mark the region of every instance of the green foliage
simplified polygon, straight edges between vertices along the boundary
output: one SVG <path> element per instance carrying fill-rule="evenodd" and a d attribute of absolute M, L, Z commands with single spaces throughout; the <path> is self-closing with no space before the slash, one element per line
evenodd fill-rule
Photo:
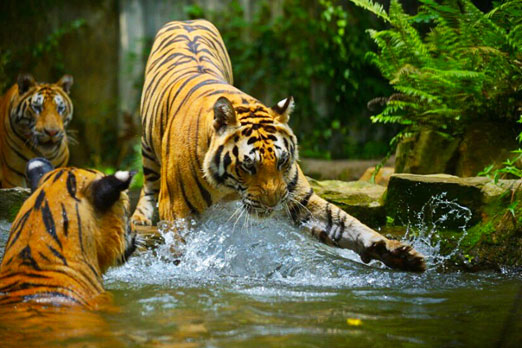
<path fill-rule="evenodd" d="M 369 34 L 379 48 L 378 53 L 368 52 L 367 58 L 378 67 L 384 77 L 389 81 L 396 93 L 373 102 L 384 102 L 385 106 L 382 112 L 371 117 L 374 122 L 402 124 L 407 131 L 415 131 L 421 127 L 433 129 L 453 135 L 461 133 L 466 126 L 474 121 L 488 119 L 514 122 L 519 119 L 522 105 L 522 0 L 511 0 L 495 4 L 495 8 L 488 13 L 483 13 L 469 0 L 419 0 L 421 4 L 416 15 L 407 15 L 397 0 L 391 0 L 388 15 L 370 0 L 350 0 L 389 22 L 391 28 L 384 30 L 368 30 Z"/>
<path fill-rule="evenodd" d="M 340 0 L 284 0 L 281 8 L 276 9 L 271 2 L 259 2 L 255 4 L 253 13 L 246 15 L 238 0 L 233 0 L 221 11 L 209 13 L 194 5 L 184 8 L 190 18 L 206 18 L 212 21 L 221 32 L 231 59 L 235 78 L 234 84 L 244 91 L 269 103 L 274 103 L 290 95 L 296 99 L 296 108 L 290 122 L 299 139 L 302 156 L 330 158 L 335 157 L 379 157 L 386 153 L 389 136 L 385 131 L 369 133 L 370 123 L 366 102 L 371 96 L 390 92 L 389 88 L 376 71 L 365 59 L 365 55 L 372 45 L 371 39 L 364 35 L 363 28 L 377 23 L 363 11 L 348 3 Z"/>
<path fill-rule="evenodd" d="M 49 69 L 54 76 L 62 76 L 66 71 L 63 59 L 63 54 L 59 46 L 65 36 L 78 31 L 86 25 L 85 19 L 80 18 L 67 23 L 52 32 L 34 45 L 27 46 L 13 50 L 11 49 L 2 49 L 0 52 L 0 92 L 4 91 L 5 89 L 13 84 L 18 74 L 22 72 L 31 72 L 33 67 L 41 61 L 46 61 L 49 65 Z"/>

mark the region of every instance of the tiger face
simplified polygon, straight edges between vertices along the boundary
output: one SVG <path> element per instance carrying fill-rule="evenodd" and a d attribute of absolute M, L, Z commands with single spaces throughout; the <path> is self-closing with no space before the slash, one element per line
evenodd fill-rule
<path fill-rule="evenodd" d="M 54 151 L 63 144 L 67 144 L 66 128 L 72 118 L 73 112 L 73 104 L 69 97 L 70 89 L 73 83 L 73 78 L 69 75 L 64 75 L 59 81 L 54 84 L 42 83 L 37 83 L 31 75 L 23 74 L 17 78 L 18 92 L 10 109 L 10 117 L 11 123 L 16 134 L 27 142 L 29 146 L 39 151 L 42 155 L 46 156 Z"/>
<path fill-rule="evenodd" d="M 292 97 L 283 100 L 273 107 L 269 108 L 256 101 L 243 105 L 234 106 L 226 97 L 220 97 L 214 105 L 214 122 L 213 126 L 215 134 L 210 145 L 210 149 L 205 156 L 204 169 L 206 177 L 213 185 L 226 191 L 235 191 L 239 196 L 244 207 L 250 214 L 260 217 L 268 217 L 275 211 L 282 209 L 290 198 L 290 192 L 297 179 L 298 171 L 296 161 L 298 159 L 297 140 L 288 124 L 289 117 L 294 105 Z"/>

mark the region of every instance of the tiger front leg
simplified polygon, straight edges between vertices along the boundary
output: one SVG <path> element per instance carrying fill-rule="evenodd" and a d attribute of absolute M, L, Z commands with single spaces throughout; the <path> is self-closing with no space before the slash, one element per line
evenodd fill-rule
<path fill-rule="evenodd" d="M 363 262 L 367 263 L 373 259 L 379 260 L 391 268 L 408 271 L 421 272 L 426 269 L 424 257 L 410 246 L 399 241 L 388 239 L 365 225 L 336 206 L 329 203 L 318 196 L 310 188 L 304 196 L 296 201 L 300 202 L 290 208 L 295 222 L 307 229 L 311 234 L 322 242 L 330 245 L 353 250 L 359 254 Z"/>
<path fill-rule="evenodd" d="M 144 183 L 137 206 L 131 218 L 131 222 L 133 226 L 152 226 L 153 222 L 153 218 L 158 197 L 160 185 L 160 172 L 161 168 L 152 150 L 142 141 L 142 153 L 143 163 Z"/>

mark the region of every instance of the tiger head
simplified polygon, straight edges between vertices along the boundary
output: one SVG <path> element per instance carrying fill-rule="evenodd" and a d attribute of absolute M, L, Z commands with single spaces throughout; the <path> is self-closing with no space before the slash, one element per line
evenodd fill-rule
<path fill-rule="evenodd" d="M 69 167 L 54 169 L 48 160 L 36 157 L 28 162 L 26 172 L 29 184 L 33 192 L 23 205 L 13 225 L 6 249 L 3 266 L 12 255 L 23 264 L 37 269 L 45 269 L 61 264 L 71 267 L 89 266 L 85 274 L 92 274 L 99 277 L 111 266 L 124 263 L 136 248 L 136 234 L 131 230 L 128 222 L 129 208 L 129 199 L 125 192 L 131 181 L 133 173 L 120 171 L 107 176 L 100 172 Z"/>
<path fill-rule="evenodd" d="M 250 214 L 261 217 L 269 216 L 276 210 L 281 210 L 292 197 L 291 193 L 297 181 L 298 169 L 296 161 L 298 157 L 297 140 L 288 123 L 294 104 L 292 97 L 282 100 L 270 109 L 256 100 L 234 106 L 231 101 L 224 97 L 220 97 L 215 103 L 213 109 L 214 114 L 213 129 L 214 135 L 204 161 L 204 168 L 205 176 L 211 184 L 225 191 L 233 190 L 240 195 L 243 205 Z"/>
<path fill-rule="evenodd" d="M 17 84 L 18 93 L 15 93 L 14 101 L 11 105 L 10 112 L 10 120 L 15 132 L 20 137 L 26 141 L 29 146 L 36 149 L 45 157 L 54 151 L 63 144 L 67 144 L 66 127 L 72 119 L 73 111 L 73 105 L 69 95 L 73 82 L 72 76 L 68 75 L 64 75 L 59 81 L 54 84 L 46 83 L 37 83 L 31 75 L 27 74 L 22 74 L 18 77 Z"/>

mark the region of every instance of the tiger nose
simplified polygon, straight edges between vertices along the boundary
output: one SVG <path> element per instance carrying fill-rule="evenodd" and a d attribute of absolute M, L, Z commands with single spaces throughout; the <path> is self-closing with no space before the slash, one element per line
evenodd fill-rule
<path fill-rule="evenodd" d="M 276 207 L 280 201 L 280 197 L 279 194 L 275 193 L 269 194 L 265 193 L 260 199 L 260 202 L 267 208 L 272 209 Z"/>
<path fill-rule="evenodd" d="M 52 138 L 53 138 L 58 135 L 60 131 L 56 129 L 46 129 L 48 128 L 44 129 L 45 133 Z"/>

